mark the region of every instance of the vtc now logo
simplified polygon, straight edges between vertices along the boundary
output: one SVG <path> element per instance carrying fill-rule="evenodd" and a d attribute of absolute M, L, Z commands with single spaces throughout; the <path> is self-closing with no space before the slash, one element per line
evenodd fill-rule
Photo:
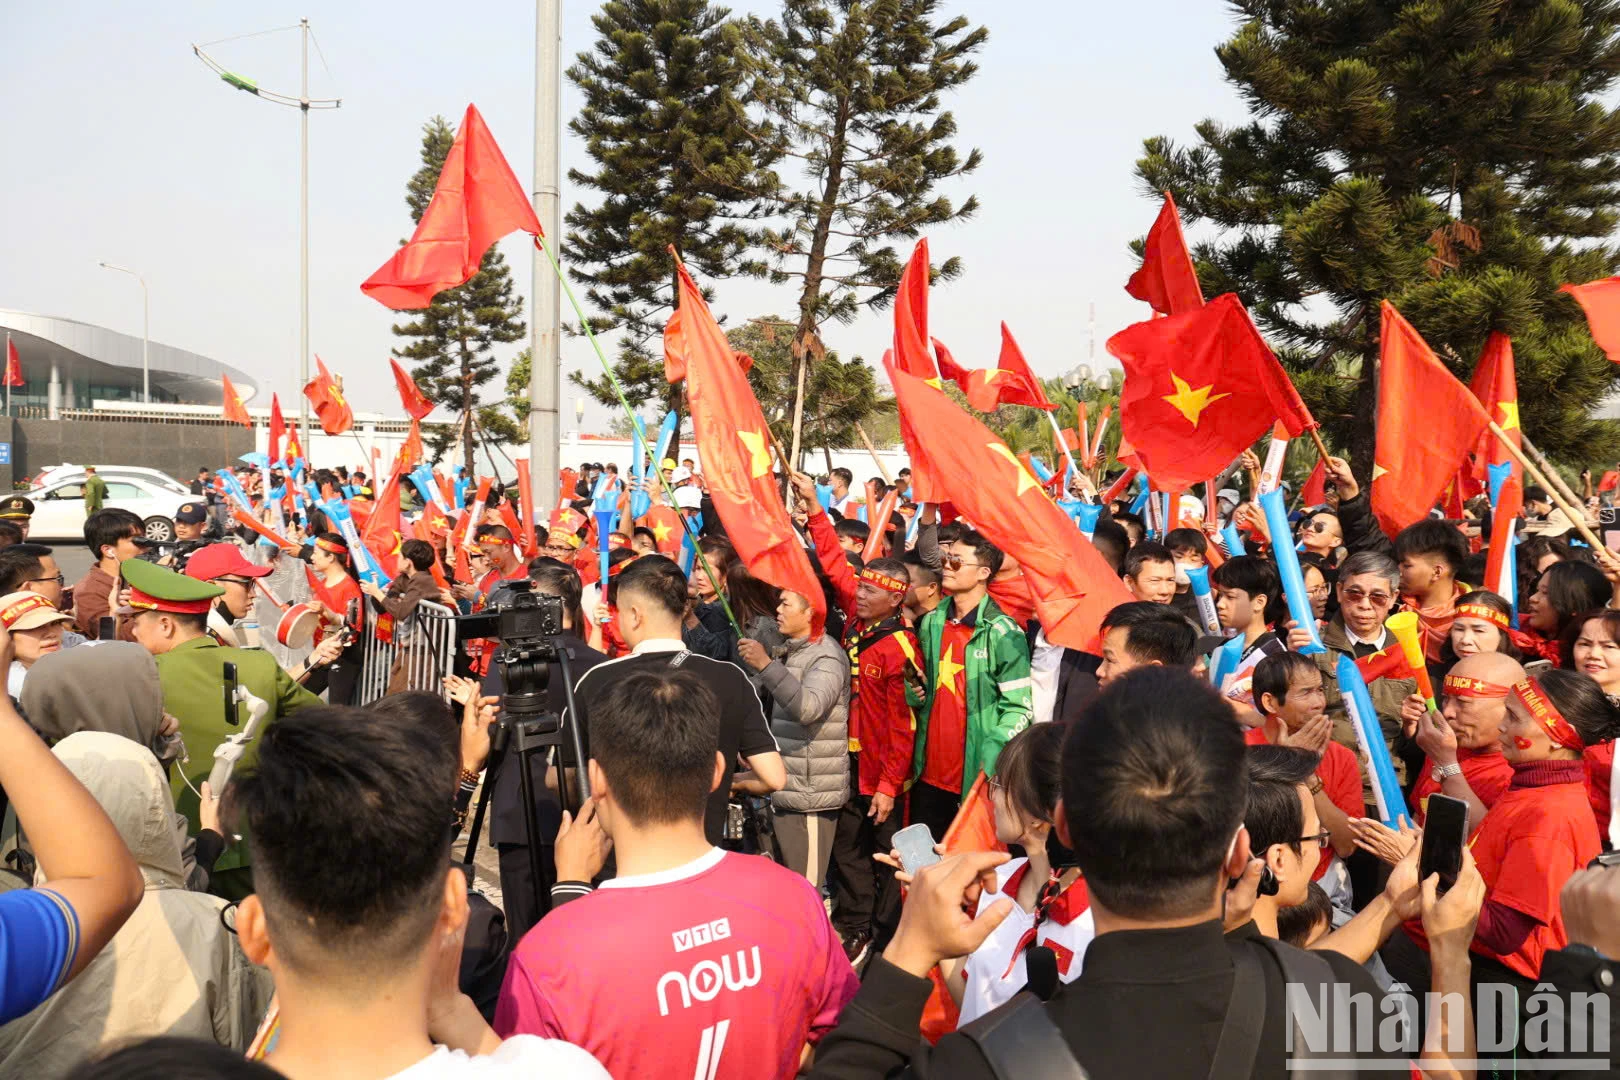
<path fill-rule="evenodd" d="M 731 935 L 727 918 L 719 918 L 708 922 L 699 924 L 693 927 L 672 933 L 674 949 L 677 953 L 685 952 L 693 948 L 728 939 Z"/>
<path fill-rule="evenodd" d="M 758 984 L 763 974 L 759 948 L 756 944 L 747 954 L 740 950 L 722 955 L 719 962 L 709 959 L 699 960 L 688 972 L 670 971 L 661 976 L 656 987 L 661 1016 L 669 1016 L 669 1006 L 665 988 L 672 983 L 680 992 L 681 1008 L 690 1008 L 692 1001 L 707 1002 L 712 1000 L 723 990 L 736 992 Z"/>

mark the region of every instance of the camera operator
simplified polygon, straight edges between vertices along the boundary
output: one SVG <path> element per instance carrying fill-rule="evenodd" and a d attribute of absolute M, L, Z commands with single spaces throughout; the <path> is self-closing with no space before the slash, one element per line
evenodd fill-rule
<path fill-rule="evenodd" d="M 551 887 L 557 882 L 554 842 L 561 823 L 562 809 L 556 789 L 556 771 L 546 769 L 547 755 L 536 751 L 530 758 L 531 788 L 535 803 L 538 851 L 529 851 L 515 750 L 509 750 L 504 758 L 489 762 L 491 786 L 488 838 L 498 851 L 501 886 L 510 939 L 516 941 L 547 912 L 535 909 L 534 881 L 538 878 L 541 902 L 548 904 Z M 569 664 L 576 688 L 584 674 L 607 658 L 588 646 L 579 635 L 584 623 L 581 608 L 581 578 L 573 568 L 551 559 L 538 559 L 529 571 L 534 593 L 562 599 L 562 632 L 556 645 L 569 649 Z M 560 661 L 549 664 L 546 709 L 561 714 L 567 705 Z M 492 665 L 482 684 L 484 695 L 500 696 L 506 692 L 499 663 Z M 508 589 L 491 598 L 498 603 L 512 595 Z"/>

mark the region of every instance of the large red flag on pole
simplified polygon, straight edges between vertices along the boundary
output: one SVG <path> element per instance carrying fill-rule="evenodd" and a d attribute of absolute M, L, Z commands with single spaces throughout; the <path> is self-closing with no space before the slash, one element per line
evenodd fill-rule
<path fill-rule="evenodd" d="M 820 634 L 827 613 L 824 593 L 783 504 L 772 470 L 771 436 L 743 368 L 684 265 L 677 261 L 680 318 L 665 328 L 666 352 L 681 359 L 697 445 L 708 490 L 732 544 L 751 573 L 767 582 L 803 595 L 813 608 L 815 633 Z"/>
<path fill-rule="evenodd" d="M 349 430 L 353 423 L 352 410 L 342 394 L 341 386 L 326 368 L 320 358 L 315 356 L 319 374 L 302 389 L 314 408 L 323 430 L 327 435 L 339 435 Z"/>
<path fill-rule="evenodd" d="M 1291 438 L 1317 426 L 1236 294 L 1225 294 L 1192 311 L 1135 324 L 1111 337 L 1106 348 L 1123 363 L 1125 375 L 1119 410 L 1122 441 L 1118 459 L 1140 465 L 1160 490 L 1186 490 L 1218 473 L 1279 420 Z M 1126 442 L 1135 457 L 1127 458 Z"/>
<path fill-rule="evenodd" d="M 393 309 L 426 309 L 438 292 L 464 284 L 478 272 L 483 256 L 493 243 L 518 229 L 539 237 L 542 231 L 528 195 L 516 177 L 475 106 L 469 105 L 459 130 L 443 164 L 436 189 L 409 242 L 360 286 L 363 292 Z"/>
<path fill-rule="evenodd" d="M 422 420 L 434 407 L 434 403 L 427 399 L 410 374 L 403 369 L 397 359 L 391 357 L 390 362 L 397 389 L 404 409 L 414 420 Z"/>
<path fill-rule="evenodd" d="M 252 422 L 238 393 L 235 389 L 228 376 L 222 376 L 223 408 L 223 418 L 227 421 L 238 423 L 246 427 L 252 428 Z"/>
<path fill-rule="evenodd" d="M 25 380 L 21 372 L 20 357 L 15 343 L 8 334 L 7 341 L 7 356 L 4 377 L 6 387 L 19 387 L 25 385 Z"/>
<path fill-rule="evenodd" d="M 1503 430 L 1516 446 L 1522 445 L 1522 430 L 1520 426 L 1514 356 L 1510 338 L 1502 332 L 1492 332 L 1487 338 L 1470 383 L 1470 389 L 1489 415 Z M 1486 481 L 1488 465 L 1511 464 L 1514 477 L 1522 477 L 1522 468 L 1494 434 L 1487 432 L 1482 436 L 1475 453 L 1473 478 Z"/>
<path fill-rule="evenodd" d="M 888 371 L 898 405 L 902 433 L 915 474 L 925 468 L 948 483 L 947 498 L 965 518 L 1020 565 L 1046 636 L 1053 643 L 1095 652 L 1102 618 L 1116 605 L 1132 599 L 1119 578 L 1063 511 L 1042 493 L 1039 483 L 1002 441 L 941 391 L 890 363 Z"/>
<path fill-rule="evenodd" d="M 1376 444 L 1370 491 L 1370 506 L 1384 531 L 1391 536 L 1428 514 L 1491 421 L 1478 399 L 1442 364 L 1423 339 L 1388 301 L 1383 301 Z"/>
<path fill-rule="evenodd" d="M 277 395 L 273 392 L 270 412 L 269 427 L 269 460 L 273 466 L 279 463 L 282 459 L 281 451 L 283 439 L 287 436 L 287 429 Z"/>
<path fill-rule="evenodd" d="M 899 369 L 924 379 L 938 380 L 939 372 L 929 352 L 928 309 L 930 282 L 930 262 L 927 238 L 920 238 L 904 270 L 896 293 L 894 309 L 894 357 Z"/>
<path fill-rule="evenodd" d="M 1023 405 L 1049 411 L 1057 408 L 1046 396 L 1042 385 L 1033 372 L 1005 322 L 1001 323 L 1002 345 L 997 368 L 967 371 L 959 383 L 973 408 L 981 412 L 992 412 L 1002 404 Z"/>
<path fill-rule="evenodd" d="M 1586 316 L 1592 337 L 1612 362 L 1620 363 L 1620 277 L 1611 277 L 1580 285 L 1568 284 L 1560 286 L 1560 291 L 1570 294 L 1579 304 Z"/>
<path fill-rule="evenodd" d="M 1204 302 L 1196 271 L 1186 244 L 1178 212 L 1171 194 L 1167 191 L 1160 211 L 1145 242 L 1142 266 L 1131 276 L 1125 287 L 1129 295 L 1150 305 L 1160 315 L 1175 315 L 1200 308 Z"/>

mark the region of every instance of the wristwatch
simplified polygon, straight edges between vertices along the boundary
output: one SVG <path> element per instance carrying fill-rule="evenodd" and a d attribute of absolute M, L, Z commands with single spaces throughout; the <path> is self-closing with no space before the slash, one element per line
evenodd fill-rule
<path fill-rule="evenodd" d="M 1463 771 L 1459 763 L 1454 762 L 1444 765 L 1437 765 L 1431 769 L 1430 775 L 1433 782 L 1440 784 L 1448 777 L 1460 775 Z"/>
<path fill-rule="evenodd" d="M 1319 794 L 1323 791 L 1324 785 L 1322 778 L 1318 774 L 1313 774 L 1307 784 L 1308 790 L 1313 796 Z"/>

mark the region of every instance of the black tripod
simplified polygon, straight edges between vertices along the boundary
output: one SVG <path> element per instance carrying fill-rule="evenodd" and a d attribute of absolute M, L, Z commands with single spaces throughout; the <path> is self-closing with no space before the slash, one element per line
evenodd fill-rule
<path fill-rule="evenodd" d="M 500 665 L 507 692 L 503 697 L 500 717 L 491 732 L 491 753 L 485 781 L 473 818 L 463 862 L 464 873 L 473 881 L 475 852 L 498 770 L 508 766 L 508 755 L 515 756 L 524 811 L 525 836 L 531 859 L 537 857 L 539 831 L 532 787 L 531 756 L 540 749 L 548 750 L 547 770 L 555 764 L 558 774 L 558 791 L 563 807 L 575 816 L 590 795 L 581 730 L 582 719 L 574 698 L 570 664 L 571 647 L 554 637 L 501 644 L 493 659 Z M 560 666 L 566 707 L 562 714 L 544 709 L 549 679 L 549 665 L 554 662 Z M 567 773 L 558 751 L 566 745 L 574 752 L 576 784 L 571 798 Z M 542 896 L 538 873 L 530 873 L 536 913 L 546 910 L 548 897 Z"/>

